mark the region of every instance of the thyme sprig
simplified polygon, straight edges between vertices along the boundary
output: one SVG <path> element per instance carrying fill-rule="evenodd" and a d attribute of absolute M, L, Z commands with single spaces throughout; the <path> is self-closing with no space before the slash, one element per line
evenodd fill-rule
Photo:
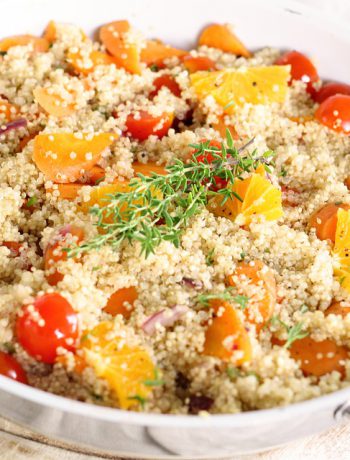
<path fill-rule="evenodd" d="M 224 291 L 204 294 L 201 294 L 196 298 L 197 302 L 205 307 L 209 307 L 212 300 L 221 300 L 238 304 L 243 311 L 248 305 L 249 298 L 247 296 L 241 295 L 236 294 L 234 287 L 227 287 Z"/>
<path fill-rule="evenodd" d="M 141 253 L 148 257 L 162 241 L 169 241 L 179 248 L 182 230 L 193 216 L 197 214 L 207 205 L 209 200 L 215 196 L 221 197 L 223 204 L 229 199 L 234 197 L 239 200 L 243 200 L 229 187 L 217 190 L 215 186 L 217 178 L 225 179 L 230 186 L 237 180 L 243 180 L 244 174 L 254 171 L 260 164 L 264 164 L 266 170 L 270 171 L 269 165 L 274 152 L 268 151 L 259 157 L 256 150 L 251 153 L 245 149 L 253 143 L 253 139 L 240 149 L 235 148 L 231 133 L 227 130 L 226 143 L 222 142 L 220 148 L 210 145 L 209 140 L 190 145 L 195 152 L 191 159 L 186 163 L 178 159 L 170 166 L 166 167 L 167 175 L 152 173 L 149 177 L 139 173 L 137 177 L 131 180 L 129 184 L 129 191 L 116 193 L 106 197 L 106 204 L 102 206 L 93 205 L 90 209 L 90 213 L 96 217 L 96 224 L 100 230 L 100 234 L 94 238 L 68 250 L 69 256 L 74 256 L 81 252 L 98 249 L 107 244 L 116 249 L 125 241 L 131 242 L 138 241 L 141 245 Z M 214 161 L 198 160 L 199 156 L 205 157 L 210 153 Z"/>
<path fill-rule="evenodd" d="M 304 323 L 301 321 L 292 326 L 289 326 L 277 316 L 274 316 L 271 318 L 271 322 L 276 324 L 276 323 L 280 325 L 286 330 L 287 334 L 287 339 L 283 346 L 288 349 L 296 340 L 299 340 L 308 336 L 309 332 L 304 330 Z"/>

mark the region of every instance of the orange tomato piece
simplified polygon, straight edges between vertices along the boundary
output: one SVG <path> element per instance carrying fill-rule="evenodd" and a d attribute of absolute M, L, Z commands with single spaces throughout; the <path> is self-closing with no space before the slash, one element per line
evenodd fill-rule
<path fill-rule="evenodd" d="M 5 121 L 6 122 L 10 121 L 14 119 L 18 116 L 19 111 L 18 107 L 4 99 L 0 99 L 0 123 Z"/>
<path fill-rule="evenodd" d="M 237 288 L 239 294 L 248 297 L 248 301 L 247 306 L 244 310 L 244 314 L 249 322 L 256 325 L 258 332 L 262 327 L 272 316 L 275 308 L 277 296 L 276 283 L 273 272 L 260 260 L 255 260 L 253 263 L 239 262 L 234 273 L 227 276 L 227 281 L 229 285 Z"/>
<path fill-rule="evenodd" d="M 336 301 L 331 304 L 324 312 L 325 316 L 327 316 L 331 314 L 343 316 L 341 317 L 345 318 L 350 312 L 350 303 Z"/>
<path fill-rule="evenodd" d="M 101 27 L 99 33 L 100 40 L 107 50 L 115 59 L 117 65 L 123 68 L 127 71 L 134 74 L 141 74 L 139 47 L 134 43 L 128 41 L 128 34 L 131 29 L 129 22 L 125 20 L 112 22 Z"/>
<path fill-rule="evenodd" d="M 7 247 L 10 251 L 10 256 L 15 258 L 19 256 L 22 248 L 22 244 L 18 242 L 12 241 L 6 241 L 2 243 L 2 247 L 3 246 Z"/>
<path fill-rule="evenodd" d="M 134 174 L 136 177 L 138 173 L 142 174 L 146 176 L 151 176 L 153 172 L 154 173 L 164 175 L 168 174 L 167 173 L 166 169 L 164 167 L 153 162 L 149 162 L 146 164 L 138 162 L 133 162 L 132 166 L 134 170 Z"/>
<path fill-rule="evenodd" d="M 140 111 L 136 114 L 131 114 L 127 116 L 126 124 L 127 132 L 135 139 L 142 141 L 146 140 L 149 136 L 153 135 L 161 138 L 165 136 L 170 128 L 172 124 L 174 117 L 173 113 L 164 113 L 159 116 L 151 116 L 148 112 L 144 111 Z"/>
<path fill-rule="evenodd" d="M 314 376 L 319 377 L 334 371 L 338 371 L 343 377 L 345 372 L 345 362 L 348 358 L 348 350 L 343 346 L 337 345 L 333 340 L 327 339 L 319 342 L 309 337 L 304 337 L 304 338 L 294 341 L 289 349 L 293 359 L 300 362 L 300 368 L 306 376 Z"/>
<path fill-rule="evenodd" d="M 145 63 L 148 66 L 155 65 L 160 68 L 165 67 L 164 60 L 171 58 L 176 57 L 180 58 L 188 54 L 185 50 L 178 49 L 165 44 L 159 40 L 148 40 L 145 47 L 141 51 L 141 61 Z"/>
<path fill-rule="evenodd" d="M 87 170 L 84 174 L 78 181 L 80 184 L 91 185 L 96 185 L 102 181 L 105 177 L 105 169 L 97 165 L 96 165 L 91 168 L 91 169 Z"/>
<path fill-rule="evenodd" d="M 63 280 L 64 276 L 59 270 L 54 267 L 57 262 L 68 260 L 67 252 L 63 250 L 69 246 L 67 242 L 68 236 L 71 240 L 73 237 L 76 243 L 80 243 L 84 237 L 84 232 L 82 228 L 72 225 L 67 225 L 59 230 L 57 234 L 47 246 L 44 255 L 44 266 L 48 283 L 52 286 L 56 286 L 59 282 Z"/>
<path fill-rule="evenodd" d="M 199 56 L 195 57 L 190 55 L 185 55 L 182 60 L 184 66 L 188 71 L 189 73 L 193 73 L 199 71 L 209 71 L 216 70 L 216 66 L 215 62 L 211 59 L 205 56 Z"/>
<path fill-rule="evenodd" d="M 103 153 L 114 141 L 118 137 L 114 134 L 109 133 L 91 134 L 55 133 L 57 134 L 40 134 L 35 137 L 33 159 L 40 171 L 44 173 L 47 179 L 60 183 L 74 182 L 82 177 L 85 172 L 90 170 L 101 158 Z"/>
<path fill-rule="evenodd" d="M 78 196 L 80 191 L 83 186 L 83 184 L 73 183 L 69 183 L 71 184 L 56 184 L 60 199 L 65 199 L 71 201 L 75 200 Z M 45 190 L 48 193 L 53 193 L 55 189 L 49 188 Z"/>
<path fill-rule="evenodd" d="M 306 122 L 313 121 L 314 119 L 314 117 L 310 115 L 311 116 L 307 115 L 305 116 L 301 116 L 289 117 L 290 120 L 299 124 L 305 124 Z"/>
<path fill-rule="evenodd" d="M 239 315 L 233 306 L 226 302 L 217 300 L 212 302 L 211 306 L 214 310 L 214 315 L 206 330 L 205 336 L 204 351 L 205 355 L 213 356 L 226 361 L 233 361 L 235 365 L 240 366 L 245 362 L 249 362 L 252 357 L 252 348 L 249 336 Z"/>
<path fill-rule="evenodd" d="M 350 176 L 349 176 L 345 179 L 344 183 L 345 185 L 348 189 L 349 191 L 350 189 Z"/>
<path fill-rule="evenodd" d="M 118 64 L 114 57 L 106 53 L 97 50 L 93 50 L 87 57 L 83 56 L 80 52 L 73 53 L 69 52 L 67 56 L 67 61 L 76 73 L 81 74 L 86 76 L 87 75 L 94 71 L 95 68 L 100 65 L 105 65 Z"/>
<path fill-rule="evenodd" d="M 224 116 L 219 116 L 218 118 L 218 122 L 212 125 L 213 128 L 220 133 L 221 137 L 226 140 L 227 134 L 227 128 L 230 132 L 231 136 L 234 140 L 238 140 L 239 136 L 234 126 L 225 124 Z"/>
<path fill-rule="evenodd" d="M 153 86 L 156 88 L 150 93 L 150 97 L 152 98 L 156 96 L 162 87 L 167 87 L 176 97 L 180 97 L 181 95 L 181 89 L 180 87 L 174 78 L 174 77 L 168 74 L 164 74 L 157 78 L 153 81 Z"/>
<path fill-rule="evenodd" d="M 67 104 L 62 97 L 56 94 L 50 94 L 47 88 L 37 87 L 33 92 L 36 102 L 50 115 L 56 116 L 57 118 L 66 117 L 72 115 L 76 110 L 75 104 L 71 103 Z"/>
<path fill-rule="evenodd" d="M 339 204 L 335 203 L 329 203 L 317 211 L 311 216 L 309 224 L 310 224 L 310 227 L 315 228 L 317 237 L 322 240 L 331 240 L 334 244 L 335 240 L 336 228 L 338 219 L 337 217 L 338 209 L 350 210 L 350 206 L 342 203 Z"/>
<path fill-rule="evenodd" d="M 104 309 L 105 312 L 110 314 L 113 316 L 120 314 L 126 319 L 130 318 L 135 300 L 137 300 L 138 296 L 137 289 L 133 286 L 130 287 L 119 289 L 110 296 L 106 305 Z"/>
<path fill-rule="evenodd" d="M 252 56 L 250 52 L 243 44 L 233 32 L 229 26 L 225 24 L 211 24 L 204 29 L 201 34 L 199 38 L 199 44 L 200 46 L 204 45 L 210 47 L 216 48 L 228 53 L 230 53 L 248 58 L 248 57 Z"/>
<path fill-rule="evenodd" d="M 14 36 L 6 38 L 0 41 L 0 52 L 7 52 L 11 47 L 18 46 L 24 46 L 32 44 L 34 51 L 39 52 L 46 52 L 49 47 L 49 42 L 44 38 L 34 36 L 30 35 L 17 35 L 19 36 Z"/>
<path fill-rule="evenodd" d="M 57 29 L 56 22 L 51 20 L 46 27 L 43 34 L 43 38 L 44 38 L 50 43 L 52 43 L 57 40 Z M 87 38 L 85 33 L 81 30 L 80 29 L 81 36 L 83 40 Z"/>

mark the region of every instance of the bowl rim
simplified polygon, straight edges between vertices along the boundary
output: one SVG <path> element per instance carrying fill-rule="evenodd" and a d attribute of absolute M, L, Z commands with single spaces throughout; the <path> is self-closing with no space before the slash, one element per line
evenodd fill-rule
<path fill-rule="evenodd" d="M 177 427 L 186 428 L 221 427 L 238 427 L 244 424 L 253 426 L 259 423 L 282 420 L 286 416 L 301 414 L 306 411 L 310 412 L 315 409 L 319 410 L 321 406 L 335 411 L 340 405 L 350 401 L 350 386 L 330 393 L 307 400 L 273 408 L 248 411 L 231 414 L 212 414 L 206 417 L 191 415 L 159 414 L 129 411 L 78 401 L 17 382 L 0 374 L 0 391 L 45 407 L 58 410 L 70 414 L 111 422 L 118 422 L 151 427 Z M 308 19 L 329 30 L 336 31 L 337 36 L 350 43 L 350 30 L 345 20 L 332 14 L 328 11 L 317 10 L 315 6 L 302 4 L 295 0 L 270 0 L 266 4 L 266 9 L 279 9 L 294 15 L 302 15 Z M 260 0 L 247 0 L 247 3 L 258 4 Z M 0 0 L 4 5 L 11 4 L 8 0 Z"/>
<path fill-rule="evenodd" d="M 249 425 L 253 426 L 265 422 L 282 421 L 284 416 L 289 417 L 308 412 L 319 411 L 320 407 L 329 408 L 335 418 L 335 411 L 350 400 L 350 387 L 346 388 L 324 395 L 292 404 L 266 409 L 255 410 L 230 414 L 211 414 L 207 416 L 164 414 L 148 413 L 122 410 L 117 408 L 101 406 L 89 403 L 77 401 L 66 397 L 57 395 L 10 379 L 0 375 L 0 391 L 8 393 L 14 396 L 51 409 L 55 409 L 68 414 L 83 416 L 93 419 L 116 423 L 120 422 L 134 425 L 152 427 L 179 427 L 183 428 L 226 427 L 238 427 L 244 425 Z"/>

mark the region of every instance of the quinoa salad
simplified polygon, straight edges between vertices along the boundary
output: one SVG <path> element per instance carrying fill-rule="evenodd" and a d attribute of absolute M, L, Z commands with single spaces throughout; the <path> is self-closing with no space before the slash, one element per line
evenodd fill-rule
<path fill-rule="evenodd" d="M 227 24 L 209 24 L 201 31 L 196 48 L 190 51 L 175 48 L 157 38 L 148 38 L 124 19 L 101 26 L 93 41 L 78 26 L 49 22 L 42 36 L 20 35 L 0 39 L 0 373 L 21 383 L 76 400 L 129 410 L 171 414 L 235 413 L 290 404 L 342 389 L 350 385 L 350 137 L 350 85 L 323 81 L 311 59 L 300 52 L 266 48 L 250 51 Z"/>

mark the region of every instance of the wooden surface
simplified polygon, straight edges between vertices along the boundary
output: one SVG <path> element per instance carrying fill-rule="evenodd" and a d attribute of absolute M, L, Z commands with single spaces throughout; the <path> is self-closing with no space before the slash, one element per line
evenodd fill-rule
<path fill-rule="evenodd" d="M 56 443 L 43 437 L 22 429 L 0 418 L 0 460 L 90 460 L 95 460 L 103 458 L 118 460 L 116 456 L 99 456 L 92 452 L 80 452 L 73 447 Z M 349 423 L 338 426 L 322 434 L 298 441 L 276 450 L 257 455 L 232 457 L 232 460 L 299 460 L 350 460 L 350 421 Z M 304 0 L 299 3 L 305 3 L 316 8 L 325 10 L 331 14 L 338 14 L 343 18 L 350 20 L 350 0 Z"/>
<path fill-rule="evenodd" d="M 42 436 L 32 433 L 2 419 L 0 419 L 0 459 L 5 460 L 83 460 L 113 459 L 118 460 L 118 457 L 107 455 L 99 455 L 95 452 L 82 451 L 71 446 L 65 445 L 48 439 Z M 324 433 L 294 442 L 284 447 L 257 455 L 239 456 L 232 457 L 231 460 L 332 460 L 350 460 L 350 421 L 347 423 L 343 423 Z"/>

